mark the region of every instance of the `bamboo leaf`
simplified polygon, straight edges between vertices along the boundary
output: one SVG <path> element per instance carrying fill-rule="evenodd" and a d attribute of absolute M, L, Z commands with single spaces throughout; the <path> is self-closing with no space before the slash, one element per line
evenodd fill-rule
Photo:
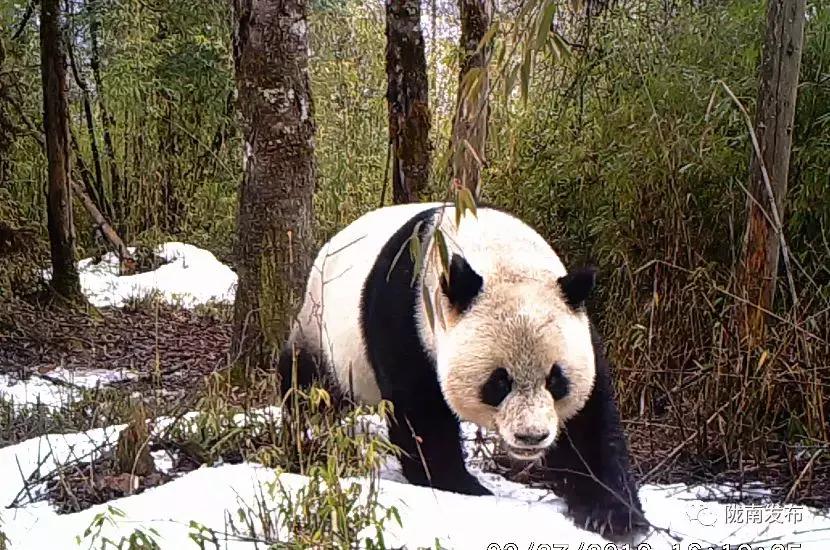
<path fill-rule="evenodd" d="M 557 10 L 557 3 L 552 0 L 548 0 L 547 5 L 543 7 L 540 17 L 540 22 L 537 31 L 536 42 L 535 46 L 536 50 L 542 50 L 551 34 L 551 28 L 554 16 Z"/>
<path fill-rule="evenodd" d="M 421 242 L 418 236 L 417 227 L 413 235 L 410 239 L 410 255 L 413 261 L 413 270 L 410 284 L 414 285 L 417 279 L 423 264 L 423 258 L 421 253 L 422 249 Z"/>
<path fill-rule="evenodd" d="M 441 305 L 441 290 L 440 286 L 436 286 L 434 290 L 434 304 L 436 304 L 435 312 L 439 322 L 444 330 L 447 328 L 447 325 L 442 306 Z"/>
<path fill-rule="evenodd" d="M 526 45 L 521 66 L 520 84 L 521 96 L 523 101 L 526 102 L 528 95 L 530 75 L 532 56 L 532 49 Z"/>
<path fill-rule="evenodd" d="M 441 230 L 440 229 L 435 232 L 436 245 L 442 270 L 442 275 L 448 283 L 449 281 L 449 253 L 445 238 Z"/>
<path fill-rule="evenodd" d="M 386 281 L 388 282 L 392 271 L 395 267 L 401 256 L 407 243 L 405 242 L 400 248 L 393 259 L 389 269 L 386 276 Z M 413 233 L 409 238 L 409 243 L 410 255 L 412 258 L 412 241 L 417 241 L 422 221 L 418 221 L 413 229 Z M 417 244 L 420 245 L 420 242 Z"/>
<path fill-rule="evenodd" d="M 474 197 L 469 189 L 465 187 L 458 190 L 458 198 L 459 204 L 461 204 L 463 209 L 469 209 L 473 215 L 477 217 L 477 211 Z"/>
<path fill-rule="evenodd" d="M 494 38 L 500 27 L 500 23 L 498 19 L 492 23 L 480 40 L 475 51 L 476 54 L 481 52 Z"/>
<path fill-rule="evenodd" d="M 429 295 L 428 290 L 426 285 L 421 285 L 422 294 L 422 298 L 426 309 L 427 319 L 430 325 L 430 328 L 433 332 L 435 329 L 435 315 L 433 306 Z"/>
<path fill-rule="evenodd" d="M 481 67 L 471 67 L 464 76 L 460 84 L 462 92 L 462 103 L 468 101 L 471 96 L 478 90 L 480 90 L 485 69 Z M 479 97 L 475 96 L 473 100 L 477 101 Z"/>
<path fill-rule="evenodd" d="M 553 32 L 551 35 L 551 41 L 552 47 L 554 47 L 558 55 L 559 59 L 563 60 L 567 60 L 571 58 L 571 48 L 559 33 Z"/>
<path fill-rule="evenodd" d="M 468 151 L 474 158 L 476 160 L 480 167 L 484 167 L 484 163 L 477 152 L 467 139 L 463 139 L 463 143 L 465 147 Z"/>
<path fill-rule="evenodd" d="M 517 15 L 515 20 L 517 24 L 517 28 L 522 28 L 519 24 L 524 18 L 536 5 L 539 1 L 530 0 L 526 0 Z"/>

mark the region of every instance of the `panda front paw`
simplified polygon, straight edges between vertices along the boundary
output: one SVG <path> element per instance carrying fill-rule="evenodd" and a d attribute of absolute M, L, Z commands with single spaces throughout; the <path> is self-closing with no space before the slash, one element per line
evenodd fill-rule
<path fill-rule="evenodd" d="M 635 543 L 640 542 L 648 530 L 649 525 L 643 516 L 642 511 L 636 508 L 617 501 L 612 502 L 596 502 L 588 504 L 577 504 L 569 506 L 569 513 L 573 519 L 576 526 L 596 533 L 613 542 L 623 542 Z"/>

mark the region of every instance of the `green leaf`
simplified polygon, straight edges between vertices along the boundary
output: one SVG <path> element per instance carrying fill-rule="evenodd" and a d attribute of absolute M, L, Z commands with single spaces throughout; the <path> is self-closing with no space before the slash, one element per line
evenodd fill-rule
<path fill-rule="evenodd" d="M 481 85 L 483 81 L 483 76 L 485 73 L 485 69 L 481 67 L 471 67 L 464 76 L 460 84 L 462 93 L 462 102 L 466 102 L 472 96 L 475 101 L 479 98 L 475 94 L 481 89 Z"/>
<path fill-rule="evenodd" d="M 386 276 L 386 281 L 388 282 L 392 271 L 396 265 L 406 245 L 406 241 L 400 248 L 394 257 Z M 412 240 L 419 240 L 418 236 L 422 221 L 418 221 L 413 229 L 413 234 L 409 237 L 410 245 L 410 253 L 411 255 Z M 420 242 L 417 244 L 420 245 Z"/>
<path fill-rule="evenodd" d="M 566 60 L 570 59 L 571 55 L 571 48 L 559 33 L 553 32 L 551 35 L 551 39 L 550 43 L 552 48 L 555 50 L 558 59 L 562 60 Z"/>
<path fill-rule="evenodd" d="M 418 237 L 418 229 L 420 226 L 420 221 L 410 239 L 410 255 L 414 263 L 411 281 L 410 284 L 414 285 L 423 266 L 422 248 L 420 239 Z"/>
<path fill-rule="evenodd" d="M 435 329 L 435 324 L 434 311 L 426 285 L 421 285 L 422 297 L 426 309 L 427 319 L 429 322 L 430 328 L 433 332 Z"/>
<path fill-rule="evenodd" d="M 442 276 L 445 277 L 446 282 L 449 282 L 449 256 L 448 249 L 445 238 L 441 230 L 439 228 L 435 233 L 436 245 L 439 255 L 440 262 L 442 270 Z"/>
<path fill-rule="evenodd" d="M 551 33 L 552 22 L 557 9 L 557 3 L 552 0 L 548 0 L 547 5 L 543 7 L 540 17 L 539 27 L 537 29 L 537 34 L 535 48 L 540 51 L 547 41 L 548 37 Z"/>
<path fill-rule="evenodd" d="M 500 28 L 500 24 L 499 20 L 492 23 L 485 33 L 482 38 L 479 42 L 475 51 L 476 54 L 482 51 L 493 39 Z"/>
<path fill-rule="evenodd" d="M 526 103 L 528 96 L 529 83 L 532 58 L 532 49 L 526 45 L 521 66 L 520 87 L 522 100 Z"/>
<path fill-rule="evenodd" d="M 469 209 L 476 218 L 477 216 L 477 209 L 474 198 L 471 192 L 468 188 L 464 187 L 458 190 L 458 198 L 459 202 L 464 209 Z"/>

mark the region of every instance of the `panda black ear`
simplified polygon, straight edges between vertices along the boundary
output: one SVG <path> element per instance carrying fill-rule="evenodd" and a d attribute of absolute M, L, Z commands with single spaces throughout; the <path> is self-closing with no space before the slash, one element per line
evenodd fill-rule
<path fill-rule="evenodd" d="M 582 307 L 592 291 L 595 285 L 596 277 L 596 270 L 592 267 L 583 267 L 573 271 L 558 279 L 558 283 L 562 291 L 563 296 L 567 304 L 574 309 Z"/>
<path fill-rule="evenodd" d="M 443 275 L 440 281 L 442 290 L 448 299 L 454 310 L 459 313 L 463 313 L 471 304 L 483 287 L 483 279 L 469 264 L 463 257 L 457 254 L 453 254 L 449 267 L 449 282 Z"/>

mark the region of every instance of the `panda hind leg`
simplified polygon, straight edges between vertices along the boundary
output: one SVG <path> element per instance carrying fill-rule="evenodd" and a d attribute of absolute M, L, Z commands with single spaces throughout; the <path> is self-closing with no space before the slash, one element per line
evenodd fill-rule
<path fill-rule="evenodd" d="M 338 410 L 343 409 L 346 405 L 344 396 L 337 385 L 332 381 L 331 370 L 325 359 L 308 347 L 299 342 L 294 343 L 288 342 L 280 352 L 278 362 L 278 371 L 280 382 L 280 394 L 283 399 L 292 388 L 301 391 L 307 390 L 315 384 L 325 389 L 330 394 L 333 406 Z"/>
<path fill-rule="evenodd" d="M 394 418 L 389 425 L 390 441 L 402 450 L 400 458 L 404 475 L 410 483 L 435 489 L 470 495 L 492 495 L 466 468 L 464 463 L 459 423 L 443 401 L 429 406 L 414 406 L 410 407 L 394 405 Z"/>

